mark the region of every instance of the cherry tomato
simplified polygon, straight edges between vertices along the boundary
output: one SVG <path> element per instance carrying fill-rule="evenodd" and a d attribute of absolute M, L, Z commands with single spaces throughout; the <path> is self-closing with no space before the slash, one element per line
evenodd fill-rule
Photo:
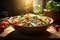
<path fill-rule="evenodd" d="M 57 31 L 59 30 L 60 26 L 60 25 L 55 25 L 57 26 L 54 26 Z"/>
<path fill-rule="evenodd" d="M 13 24 L 18 24 L 18 22 L 13 22 Z"/>
<path fill-rule="evenodd" d="M 55 27 L 56 29 L 60 28 L 60 25 L 56 25 Z"/>
<path fill-rule="evenodd" d="M 28 16 L 25 17 L 28 21 L 30 17 Z"/>
<path fill-rule="evenodd" d="M 0 26 L 0 31 L 5 29 L 5 26 L 1 25 L 3 26 Z"/>
<path fill-rule="evenodd" d="M 38 19 L 42 21 L 41 17 L 40 19 L 39 17 Z"/>
<path fill-rule="evenodd" d="M 8 22 L 2 21 L 1 24 L 2 25 L 6 26 Z"/>
<path fill-rule="evenodd" d="M 5 26 L 6 25 L 4 21 L 0 23 L 2 24 L 0 25 L 4 25 Z"/>
<path fill-rule="evenodd" d="M 0 33 L 2 33 L 4 31 L 5 27 L 6 26 L 0 26 Z"/>

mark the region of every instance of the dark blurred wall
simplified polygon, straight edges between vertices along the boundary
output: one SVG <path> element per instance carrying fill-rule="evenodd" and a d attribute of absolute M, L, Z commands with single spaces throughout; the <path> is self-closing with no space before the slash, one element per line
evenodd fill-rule
<path fill-rule="evenodd" d="M 1 12 L 6 8 L 4 7 L 3 9 L 4 3 L 3 1 L 5 0 L 0 0 L 0 18 L 4 17 L 3 16 Z"/>
<path fill-rule="evenodd" d="M 8 4 L 7 0 L 0 0 L 0 18 L 7 17 L 8 15 Z"/>
<path fill-rule="evenodd" d="M 13 14 L 12 15 L 13 9 L 13 0 L 0 0 L 0 16 L 3 17 L 12 16 Z"/>
<path fill-rule="evenodd" d="M 53 1 L 60 2 L 60 0 L 55 0 Z"/>

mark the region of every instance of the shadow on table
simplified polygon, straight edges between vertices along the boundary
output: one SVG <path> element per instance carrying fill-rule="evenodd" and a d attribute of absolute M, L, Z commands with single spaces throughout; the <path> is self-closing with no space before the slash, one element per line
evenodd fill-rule
<path fill-rule="evenodd" d="M 45 39 L 49 39 L 49 37 L 51 34 L 50 33 L 46 31 L 41 33 L 31 34 L 28 35 L 26 34 L 15 31 L 11 33 L 4 38 L 4 39 L 8 39 L 12 40 L 10 39 L 16 40 L 20 39 L 21 40 L 27 40 L 25 39 L 30 40 L 36 40 Z"/>

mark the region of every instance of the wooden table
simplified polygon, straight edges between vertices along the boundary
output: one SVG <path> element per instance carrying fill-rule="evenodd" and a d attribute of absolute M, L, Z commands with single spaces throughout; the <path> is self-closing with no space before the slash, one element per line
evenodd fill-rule
<path fill-rule="evenodd" d="M 17 39 L 15 40 L 20 39 L 29 39 L 27 40 L 31 39 L 32 40 L 33 39 L 35 40 L 40 39 L 38 40 L 42 39 L 55 38 L 60 38 L 60 32 L 53 32 L 53 30 L 56 30 L 51 26 L 47 29 L 46 33 L 42 33 L 40 36 L 40 34 L 36 35 L 24 35 L 16 31 L 12 26 L 11 24 L 9 27 L 4 30 L 5 31 L 0 34 L 0 40 L 1 38 L 4 39 Z M 41 35 L 42 35 L 42 36 L 41 37 Z"/>

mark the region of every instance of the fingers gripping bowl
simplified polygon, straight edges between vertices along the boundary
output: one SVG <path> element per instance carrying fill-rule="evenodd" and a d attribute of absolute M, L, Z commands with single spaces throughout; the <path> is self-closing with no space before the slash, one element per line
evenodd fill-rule
<path fill-rule="evenodd" d="M 28 33 L 36 33 L 46 31 L 46 30 L 50 24 L 51 25 L 53 23 L 53 19 L 50 18 L 45 16 L 32 14 L 27 14 L 23 15 L 21 17 L 21 15 L 13 17 L 10 17 L 9 19 L 9 23 L 13 25 L 16 30 L 21 32 Z"/>

